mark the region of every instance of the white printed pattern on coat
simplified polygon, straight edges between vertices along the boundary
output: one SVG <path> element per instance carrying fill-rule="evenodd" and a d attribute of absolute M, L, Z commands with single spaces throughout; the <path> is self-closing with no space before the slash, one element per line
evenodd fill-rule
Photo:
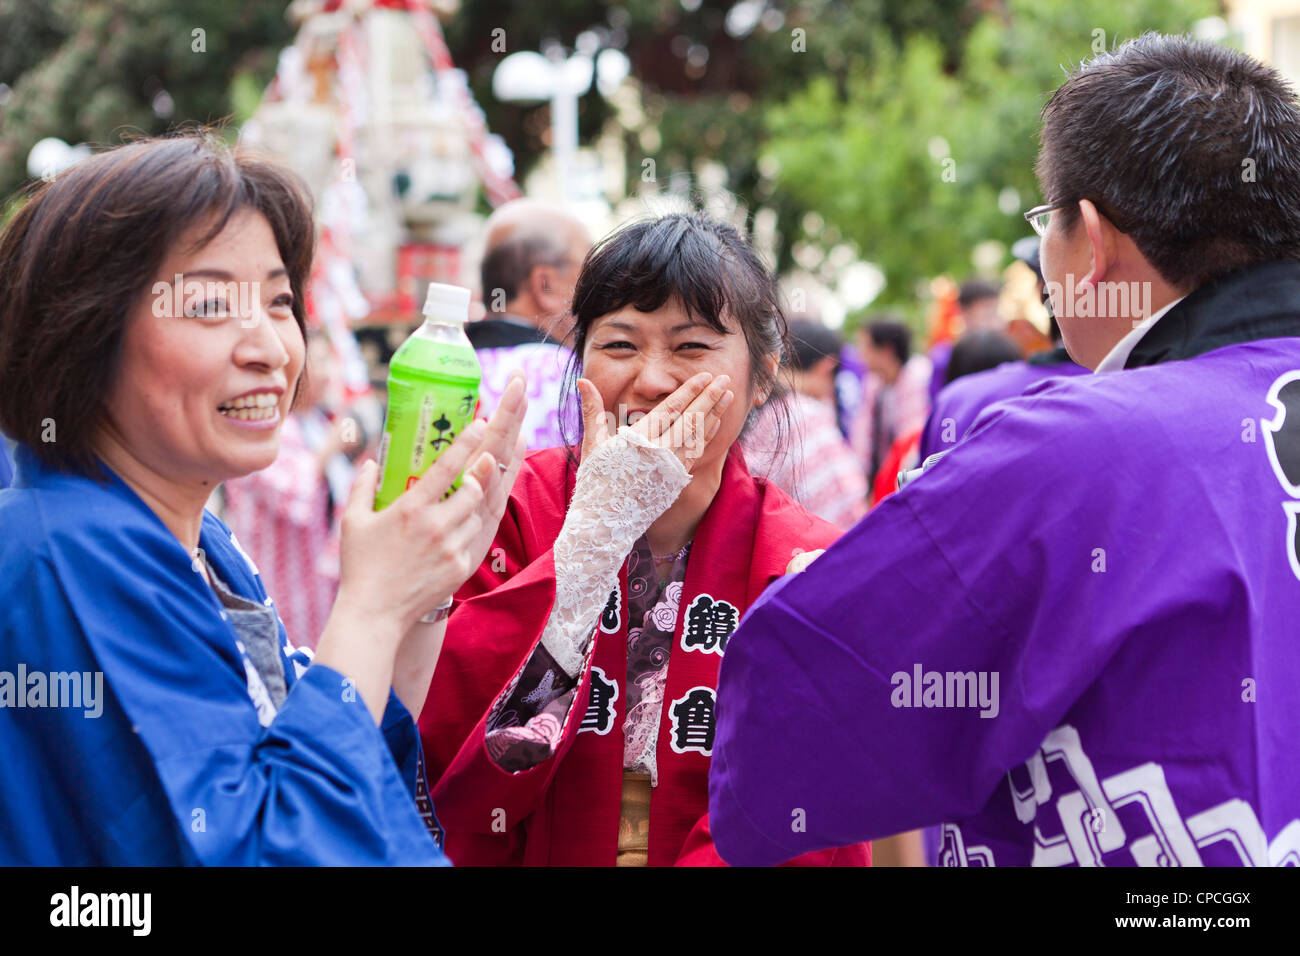
<path fill-rule="evenodd" d="M 1245 800 L 1234 798 L 1186 819 L 1179 814 L 1161 766 L 1150 761 L 1099 781 L 1074 727 L 1065 724 L 1050 733 L 1037 753 L 1024 765 L 1030 780 L 1028 788 L 1018 788 L 1010 773 L 1007 778 L 1018 821 L 1034 825 L 1033 866 L 1101 866 L 1103 853 L 1126 849 L 1141 866 L 1203 866 L 1199 851 L 1217 843 L 1228 843 L 1245 866 L 1300 866 L 1300 819 L 1291 821 L 1269 842 L 1252 807 Z M 940 866 L 996 866 L 991 848 L 966 844 L 959 824 L 943 824 Z M 1036 822 L 1037 809 L 1053 797 L 1046 762 L 1060 760 L 1078 788 L 1059 795 L 1055 807 L 1064 831 L 1059 837 L 1045 838 Z M 1130 839 L 1119 819 L 1117 809 L 1135 803 L 1142 808 L 1153 832 Z"/>

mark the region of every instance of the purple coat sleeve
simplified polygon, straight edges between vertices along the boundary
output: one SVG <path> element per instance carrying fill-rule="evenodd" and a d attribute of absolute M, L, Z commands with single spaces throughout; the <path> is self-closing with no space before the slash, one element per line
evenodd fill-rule
<path fill-rule="evenodd" d="M 1119 511 L 1086 486 L 1102 468 L 1126 469 L 1111 435 L 1085 440 L 1065 424 L 1084 398 L 1049 387 L 989 411 L 944 461 L 875 509 L 803 573 L 780 580 L 751 608 L 729 645 L 720 672 L 718 728 L 710 778 L 710 814 L 718 852 L 733 865 L 768 865 L 824 847 L 846 845 L 973 814 L 983 807 L 1008 769 L 1026 760 L 1105 664 L 1123 627 L 1097 627 L 1105 608 L 1149 614 L 1152 598 L 1141 574 L 1089 574 L 1092 549 L 1112 546 L 1108 526 L 1140 531 L 1138 511 Z M 925 701 L 938 674 L 940 706 Z"/>

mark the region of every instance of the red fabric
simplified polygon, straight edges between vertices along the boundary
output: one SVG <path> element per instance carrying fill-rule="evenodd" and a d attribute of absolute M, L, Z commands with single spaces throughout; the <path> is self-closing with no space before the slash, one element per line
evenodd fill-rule
<path fill-rule="evenodd" d="M 923 429 L 901 436 L 892 446 L 874 479 L 872 504 L 873 508 L 885 498 L 897 490 L 897 478 L 901 471 L 919 466 L 919 450 Z"/>
<path fill-rule="evenodd" d="M 531 769 L 511 775 L 489 759 L 484 742 L 487 717 L 538 643 L 554 602 L 555 584 L 552 547 L 562 525 L 575 476 L 563 448 L 553 448 L 528 455 L 494 543 L 483 564 L 459 592 L 421 723 L 435 810 L 446 833 L 446 852 L 457 865 L 613 865 L 616 861 L 623 778 L 627 607 L 619 608 L 619 625 L 613 632 L 598 631 L 556 755 Z M 686 609 L 701 592 L 735 605 L 742 614 L 774 578 L 781 576 L 796 550 L 824 549 L 840 535 L 839 529 L 803 510 L 775 486 L 750 476 L 739 447 L 733 448 L 726 462 L 719 491 L 696 532 L 686 576 L 665 691 L 665 709 L 696 686 L 715 688 L 721 655 L 683 647 L 680 637 Z M 667 709 L 661 721 L 657 748 L 658 784 L 651 797 L 648 865 L 725 865 L 713 848 L 707 825 L 709 756 L 696 752 L 677 753 L 671 748 L 671 720 Z M 608 733 L 577 732 L 587 708 L 592 668 L 597 666 L 619 687 L 614 722 Z M 810 854 L 791 862 L 818 865 L 870 865 L 868 845 Z M 620 595 L 627 595 L 626 570 L 620 572 Z"/>

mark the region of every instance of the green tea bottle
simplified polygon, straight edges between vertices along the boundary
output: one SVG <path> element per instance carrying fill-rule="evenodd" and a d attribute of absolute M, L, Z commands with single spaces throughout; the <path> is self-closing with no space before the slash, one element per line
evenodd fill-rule
<path fill-rule="evenodd" d="M 379 455 L 381 478 L 375 501 L 375 510 L 382 510 L 409 488 L 472 421 L 477 411 L 481 371 L 475 352 L 464 330 L 470 299 L 470 290 L 451 285 L 431 284 L 428 290 L 422 326 L 403 343 L 393 356 L 389 366 L 387 415 Z M 458 475 L 451 489 L 459 488 L 462 478 Z"/>

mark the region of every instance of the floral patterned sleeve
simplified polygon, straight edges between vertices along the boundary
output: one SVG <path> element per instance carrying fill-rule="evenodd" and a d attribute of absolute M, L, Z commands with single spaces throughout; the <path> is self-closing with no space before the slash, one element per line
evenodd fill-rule
<path fill-rule="evenodd" d="M 517 681 L 498 710 L 490 717 L 487 727 L 486 744 L 491 757 L 502 769 L 512 772 L 526 770 L 549 758 L 559 744 L 564 716 L 572 705 L 579 681 L 561 668 L 544 646 L 539 644 L 524 666 Z"/>
<path fill-rule="evenodd" d="M 498 699 L 487 719 L 486 744 L 490 758 L 502 768 L 513 773 L 532 768 L 552 756 L 560 743 L 565 717 L 570 712 L 586 664 L 600 611 L 618 585 L 619 570 L 636 541 L 674 501 L 691 478 L 675 455 L 624 426 L 581 462 L 566 520 L 555 543 L 556 597 L 554 608 L 536 647 L 512 684 Z"/>

